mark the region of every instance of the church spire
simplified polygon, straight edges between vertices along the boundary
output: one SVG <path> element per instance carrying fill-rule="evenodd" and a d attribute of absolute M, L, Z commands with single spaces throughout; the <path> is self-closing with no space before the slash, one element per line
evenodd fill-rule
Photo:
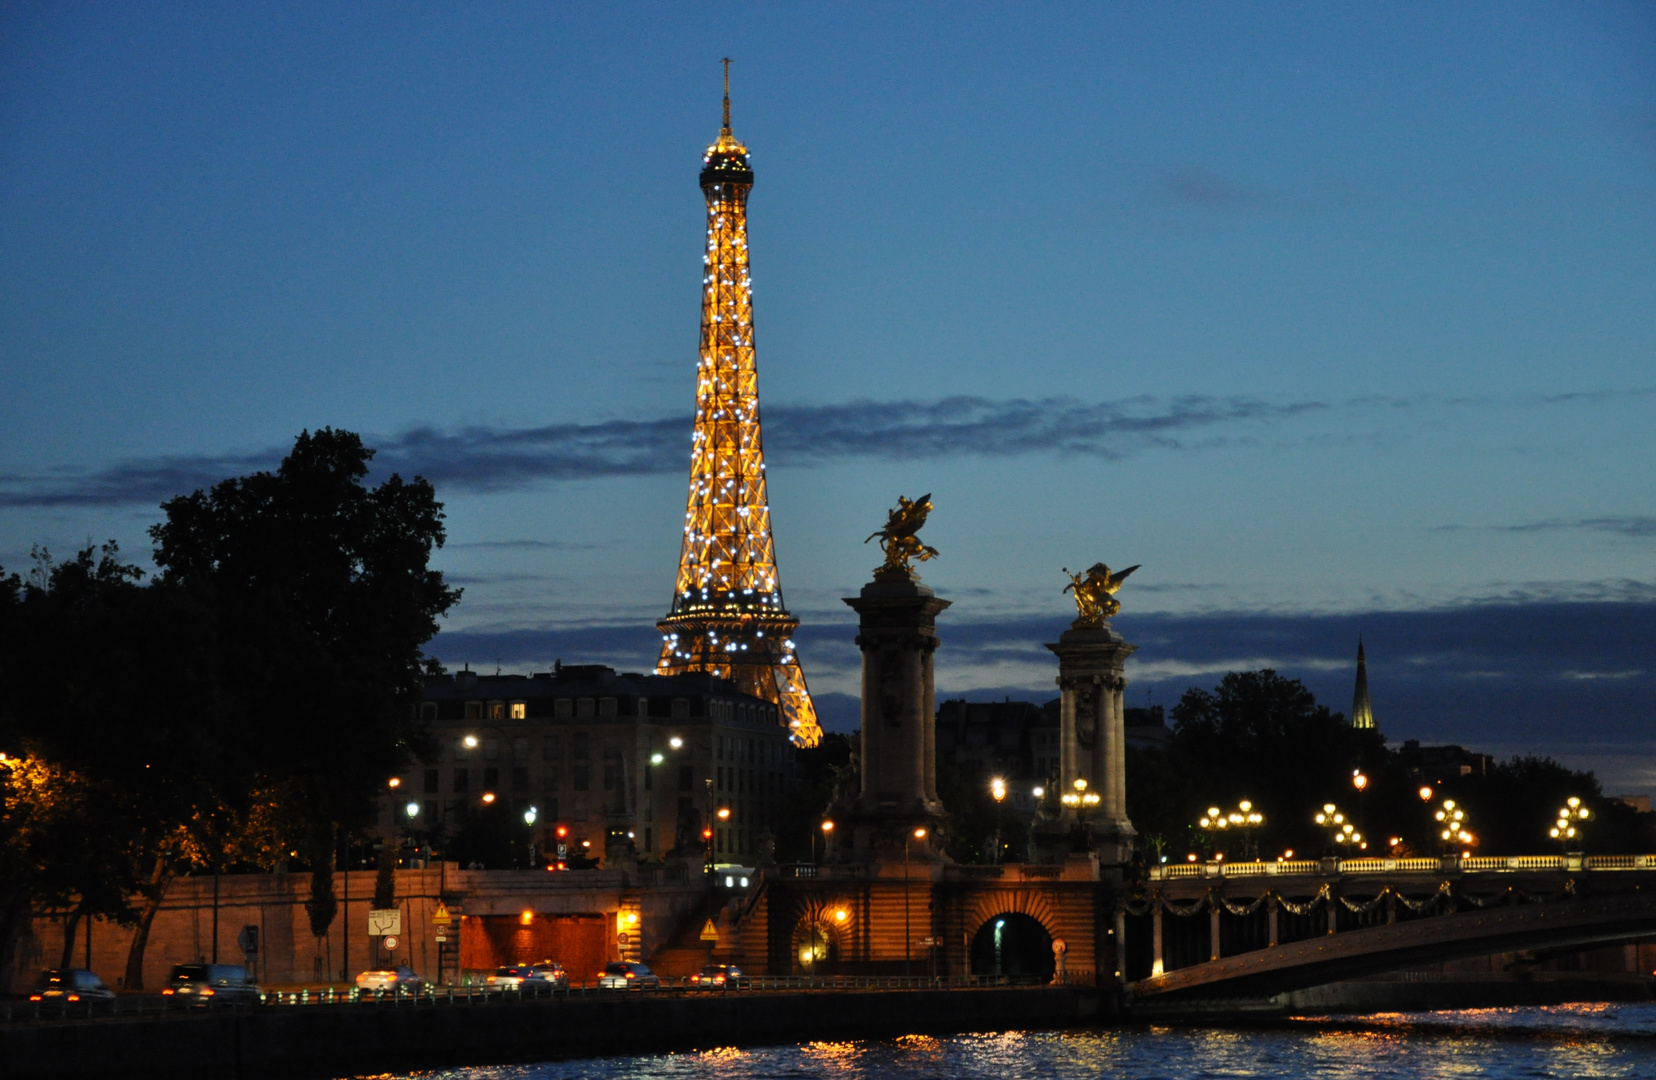
<path fill-rule="evenodd" d="M 1375 724 L 1370 701 L 1366 672 L 1366 664 L 1363 644 L 1360 634 L 1358 651 L 1353 705 L 1351 715 L 1351 723 L 1354 728 L 1363 729 L 1375 729 Z"/>

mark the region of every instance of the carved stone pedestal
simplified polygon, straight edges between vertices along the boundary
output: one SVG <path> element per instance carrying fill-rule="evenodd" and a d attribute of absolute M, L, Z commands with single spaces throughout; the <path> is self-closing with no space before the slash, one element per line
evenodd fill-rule
<path fill-rule="evenodd" d="M 1046 645 L 1059 657 L 1060 717 L 1060 767 L 1057 791 L 1048 794 L 1049 801 L 1061 808 L 1055 817 L 1037 824 L 1036 845 L 1047 859 L 1078 850 L 1096 851 L 1102 864 L 1120 864 L 1130 859 L 1136 834 L 1127 815 L 1125 802 L 1124 663 L 1137 647 L 1127 643 L 1105 620 L 1100 627 L 1071 627 L 1056 644 Z M 1072 797 L 1071 805 L 1060 802 L 1065 795 Z"/>
<path fill-rule="evenodd" d="M 857 642 L 862 652 L 862 685 L 860 791 L 853 805 L 840 811 L 852 842 L 851 858 L 859 862 L 944 862 L 940 824 L 944 811 L 936 793 L 935 700 L 932 656 L 938 644 L 934 618 L 951 603 L 938 598 L 909 571 L 883 570 L 853 598 L 844 599 L 860 616 Z M 915 829 L 925 829 L 925 838 L 915 838 Z"/>

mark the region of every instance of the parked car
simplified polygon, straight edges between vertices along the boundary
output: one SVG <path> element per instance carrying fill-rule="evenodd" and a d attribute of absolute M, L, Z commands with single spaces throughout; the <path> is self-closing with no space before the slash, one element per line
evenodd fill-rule
<path fill-rule="evenodd" d="M 701 971 L 689 977 L 689 990 L 705 989 L 733 989 L 738 987 L 739 982 L 745 975 L 736 965 L 719 964 L 704 966 Z"/>
<path fill-rule="evenodd" d="M 161 991 L 171 1004 L 180 1007 L 223 1007 L 260 1004 L 261 996 L 258 986 L 248 978 L 245 968 L 235 965 L 208 964 L 196 963 L 173 966 L 169 984 Z"/>
<path fill-rule="evenodd" d="M 602 989 L 616 989 L 623 990 L 640 989 L 660 989 L 660 979 L 643 963 L 611 962 L 598 975 L 598 986 Z"/>
<path fill-rule="evenodd" d="M 43 972 L 35 991 L 30 994 L 29 1001 L 38 1003 L 43 1011 L 57 1011 L 82 1002 L 88 1010 L 101 1006 L 107 1008 L 112 1007 L 115 994 L 92 971 L 81 969 L 51 969 Z"/>
<path fill-rule="evenodd" d="M 356 976 L 355 982 L 359 990 L 377 992 L 418 992 L 423 985 L 423 980 L 409 966 L 398 966 L 394 968 L 377 969 L 365 971 Z"/>
<path fill-rule="evenodd" d="M 486 981 L 486 985 L 493 989 L 513 989 L 530 992 L 568 989 L 568 978 L 561 966 L 554 962 L 549 961 L 533 965 L 515 965 L 498 968 Z"/>

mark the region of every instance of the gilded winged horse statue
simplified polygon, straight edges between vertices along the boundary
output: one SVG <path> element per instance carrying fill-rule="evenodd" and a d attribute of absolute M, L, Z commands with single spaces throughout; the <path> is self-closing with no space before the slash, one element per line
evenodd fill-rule
<path fill-rule="evenodd" d="M 1101 562 L 1093 565 L 1084 576 L 1070 573 L 1066 566 L 1062 571 L 1072 579 L 1062 592 L 1073 592 L 1079 615 L 1072 625 L 1077 628 L 1102 628 L 1106 620 L 1118 612 L 1121 606 L 1114 596 L 1120 589 L 1125 579 L 1138 568 L 1138 564 L 1112 574 L 1108 566 Z"/>
<path fill-rule="evenodd" d="M 886 560 L 876 573 L 899 572 L 912 574 L 911 558 L 923 562 L 938 557 L 939 553 L 936 549 L 921 543 L 915 534 L 923 527 L 933 506 L 928 493 L 913 501 L 900 495 L 897 507 L 888 512 L 888 520 L 885 526 L 865 539 L 865 544 L 878 537 Z"/>

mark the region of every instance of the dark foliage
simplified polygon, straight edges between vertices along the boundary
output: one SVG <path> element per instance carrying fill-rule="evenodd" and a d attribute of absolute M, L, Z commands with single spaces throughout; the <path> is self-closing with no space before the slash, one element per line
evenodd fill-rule
<path fill-rule="evenodd" d="M 834 798 L 836 786 L 853 764 L 853 741 L 859 737 L 828 732 L 816 747 L 796 751 L 796 779 L 781 797 L 776 825 L 777 859 L 783 862 L 811 861 L 814 852 L 819 855 L 824 850 L 819 828 Z"/>
<path fill-rule="evenodd" d="M 1605 798 L 1591 773 L 1574 772 L 1546 758 L 1518 758 L 1497 766 L 1485 776 L 1463 776 L 1430 784 L 1433 798 L 1423 801 L 1417 792 L 1427 779 L 1386 746 L 1378 732 L 1353 729 L 1342 715 L 1328 711 L 1300 682 L 1266 671 L 1227 674 L 1213 691 L 1189 689 L 1173 709 L 1174 730 L 1166 751 L 1128 751 L 1128 808 L 1148 855 L 1178 861 L 1190 854 L 1242 857 L 1243 836 L 1233 831 L 1204 831 L 1196 824 L 1210 806 L 1230 810 L 1247 798 L 1266 818 L 1254 838 L 1261 856 L 1273 859 L 1291 850 L 1301 859 L 1325 854 L 1437 854 L 1444 850 L 1433 814 L 1447 797 L 1466 808 L 1475 855 L 1535 854 L 1560 848 L 1546 836 L 1557 809 L 1572 795 L 1584 800 L 1593 814 L 1580 849 L 1590 852 L 1643 850 L 1652 840 L 1652 816 Z M 1354 821 L 1369 843 L 1366 849 L 1330 845 L 1328 833 L 1313 821 L 1316 811 L 1329 802 Z M 1352 781 L 1357 770 L 1368 780 L 1360 793 Z"/>

